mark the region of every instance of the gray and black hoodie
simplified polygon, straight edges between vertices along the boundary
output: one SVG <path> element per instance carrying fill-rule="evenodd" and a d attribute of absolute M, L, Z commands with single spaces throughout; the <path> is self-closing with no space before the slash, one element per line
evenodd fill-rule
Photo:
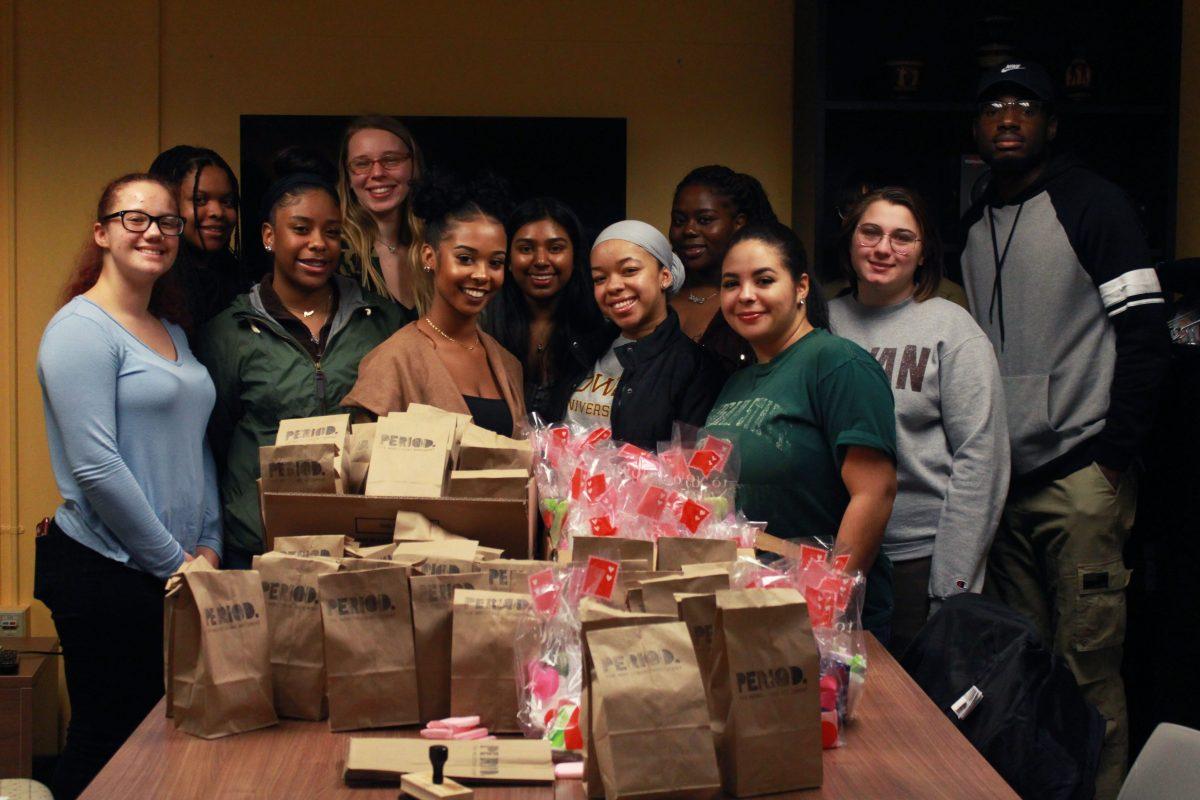
<path fill-rule="evenodd" d="M 972 314 L 996 350 L 1005 393 L 1014 485 L 1056 480 L 1094 462 L 1121 472 L 1130 466 L 1149 430 L 1169 354 L 1163 295 L 1136 214 L 1121 190 L 1068 155 L 1051 159 L 1037 182 L 1017 197 L 1002 203 L 989 191 L 963 218 L 967 234 L 962 260 L 963 280 Z"/>

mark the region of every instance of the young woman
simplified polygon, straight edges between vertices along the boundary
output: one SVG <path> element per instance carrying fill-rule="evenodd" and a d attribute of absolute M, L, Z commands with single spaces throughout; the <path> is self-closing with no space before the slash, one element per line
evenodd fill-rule
<path fill-rule="evenodd" d="M 504 283 L 507 243 L 504 225 L 508 210 L 506 188 L 493 177 L 467 184 L 438 176 L 418 186 L 414 199 L 415 211 L 424 222 L 424 235 L 418 247 L 423 268 L 432 278 L 433 294 L 427 313 L 416 323 L 403 328 L 362 360 L 358 380 L 342 404 L 362 409 L 365 415 L 383 416 L 392 411 L 402 411 L 415 402 L 473 416 L 475 424 L 509 437 L 525 416 L 521 363 L 492 337 L 478 328 L 479 316 Z"/>
<path fill-rule="evenodd" d="M 897 423 L 899 492 L 883 540 L 882 550 L 894 563 L 895 607 L 890 648 L 901 655 L 941 599 L 960 592 L 981 590 L 987 553 L 996 530 L 1008 486 L 1009 452 L 1000 376 L 995 354 L 985 334 L 962 307 L 935 296 L 941 276 L 941 244 L 920 196 L 908 189 L 892 187 L 871 192 L 856 203 L 844 220 L 840 259 L 852 292 L 829 304 L 833 330 L 869 350 L 882 366 L 894 393 Z"/>
<path fill-rule="evenodd" d="M 258 447 L 274 444 L 280 420 L 347 412 L 338 402 L 357 378 L 360 359 L 401 325 L 399 310 L 388 299 L 363 291 L 355 281 L 334 274 L 341 251 L 342 219 L 335 187 L 316 173 L 291 172 L 278 179 L 268 190 L 264 202 L 263 245 L 272 256 L 272 270 L 258 284 L 210 322 L 200 337 L 199 354 L 216 383 L 217 399 L 209 430 L 220 473 L 226 542 L 226 564 L 248 569 L 253 555 L 263 551 L 260 508 L 256 483 L 260 473 Z"/>
<path fill-rule="evenodd" d="M 701 425 L 725 381 L 718 361 L 680 331 L 678 316 L 668 303 L 668 295 L 682 283 L 683 268 L 664 236 L 647 223 L 630 219 L 607 227 L 597 238 L 591 252 L 591 270 L 595 300 L 609 323 L 571 348 L 577 364 L 587 370 L 570 399 L 566 419 L 577 424 L 610 427 L 614 438 L 652 451 L 660 441 L 670 440 L 674 421 Z"/>
<path fill-rule="evenodd" d="M 50 608 L 63 651 L 72 716 L 53 782 L 54 797 L 72 798 L 80 793 L 163 694 L 162 625 L 164 580 L 186 561 L 202 556 L 217 566 L 222 548 L 216 473 L 203 430 L 215 399 L 208 373 L 192 355 L 178 321 L 187 315 L 177 288 L 164 279 L 175 259 L 185 224 L 178 211 L 174 187 L 151 175 L 133 174 L 116 179 L 103 190 L 90 237 L 63 295 L 65 302 L 45 329 L 37 360 L 53 471 L 64 502 L 36 541 L 35 596 Z"/>
<path fill-rule="evenodd" d="M 524 394 L 527 410 L 547 422 L 559 422 L 565 417 L 569 397 L 583 376 L 578 369 L 572 369 L 571 343 L 592 332 L 604 322 L 593 298 L 582 225 L 572 210 L 558 199 L 546 197 L 525 201 L 511 214 L 505 225 L 509 240 L 508 275 L 498 295 L 484 315 L 485 329 L 522 362 L 524 375 Z"/>
<path fill-rule="evenodd" d="M 192 342 L 196 331 L 227 306 L 244 288 L 243 267 L 236 251 L 235 235 L 239 219 L 239 189 L 236 177 L 227 162 L 213 150 L 179 144 L 159 154 L 151 164 L 149 172 L 176 186 L 179 209 L 185 220 L 185 227 L 172 275 L 181 285 L 190 315 Z"/>
<path fill-rule="evenodd" d="M 343 237 L 347 245 L 339 271 L 356 280 L 368 291 L 392 298 L 399 306 L 406 322 L 414 320 L 430 303 L 429 283 L 423 274 L 412 246 L 420 231 L 420 223 L 409 200 L 411 183 L 420 178 L 423 167 L 420 150 L 408 129 L 396 119 L 384 116 L 364 116 L 353 120 L 344 132 L 340 149 L 338 191 L 344 214 Z"/>
<path fill-rule="evenodd" d="M 777 218 L 761 183 L 750 175 L 738 173 L 725 166 L 711 165 L 693 169 L 677 186 L 673 202 L 669 235 L 672 247 L 686 268 L 686 279 L 682 290 L 671 299 L 671 304 L 678 314 L 683 332 L 719 357 L 727 373 L 754 362 L 754 352 L 747 342 L 735 334 L 719 312 L 719 289 L 721 265 L 733 234 L 744 225 L 772 222 Z"/>
<path fill-rule="evenodd" d="M 882 369 L 862 348 L 829 332 L 828 310 L 795 233 L 779 222 L 744 227 L 733 237 L 722 267 L 721 310 L 731 327 L 753 346 L 758 362 L 732 375 L 708 417 L 707 428 L 735 441 L 742 463 L 736 502 L 750 519 L 767 521 L 769 532 L 782 538 L 815 537 L 835 541 L 835 552 L 849 554 L 849 567 L 869 573 L 863 624 L 886 641 L 891 610 L 890 564 L 878 551 L 896 493 L 894 400 Z"/>

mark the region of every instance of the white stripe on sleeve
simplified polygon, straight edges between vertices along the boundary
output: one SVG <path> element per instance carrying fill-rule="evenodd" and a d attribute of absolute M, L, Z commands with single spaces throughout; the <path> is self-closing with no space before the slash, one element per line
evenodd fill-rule
<path fill-rule="evenodd" d="M 1151 268 L 1139 268 L 1127 272 L 1098 286 L 1102 301 L 1110 317 L 1118 314 L 1130 307 L 1147 304 L 1164 302 L 1161 292 L 1161 287 L 1155 270 Z"/>

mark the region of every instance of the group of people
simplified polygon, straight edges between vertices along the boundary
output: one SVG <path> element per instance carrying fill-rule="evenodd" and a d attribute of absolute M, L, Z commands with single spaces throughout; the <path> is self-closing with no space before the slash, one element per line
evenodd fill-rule
<path fill-rule="evenodd" d="M 970 311 L 938 296 L 944 252 L 924 201 L 908 187 L 879 187 L 862 195 L 844 217 L 837 253 L 849 288 L 828 301 L 794 231 L 778 220 L 759 180 L 723 166 L 698 167 L 679 181 L 663 232 L 644 220 L 615 221 L 591 240 L 571 208 L 549 196 L 512 204 L 504 183 L 493 176 L 464 181 L 427 170 L 415 138 L 394 118 L 364 116 L 347 127 L 334 169 L 303 152 L 285 152 L 261 208 L 261 239 L 272 264 L 253 286 L 243 287 L 235 233 L 243 215 L 234 170 L 214 151 L 181 145 L 104 187 L 86 246 L 42 339 L 38 362 L 53 469 L 64 501 L 37 542 L 35 595 L 50 608 L 62 643 L 73 716 L 55 780 L 58 798 L 78 794 L 162 695 L 162 581 L 187 561 L 201 557 L 222 568 L 247 568 L 264 543 L 257 488 L 259 446 L 273 444 L 280 420 L 338 412 L 366 421 L 417 402 L 467 414 L 497 434 L 514 435 L 528 418 L 610 428 L 615 439 L 653 449 L 680 420 L 733 440 L 740 455 L 738 508 L 779 537 L 824 539 L 868 575 L 864 624 L 900 653 L 947 596 L 986 589 L 1033 619 L 1110 723 L 1099 796 L 1114 796 L 1124 770 L 1124 702 L 1119 673 L 1124 618 L 1122 545 L 1132 522 L 1135 489 L 1130 467 L 1147 430 L 1165 357 L 1164 301 L 1133 211 L 1117 189 L 1070 158 L 1049 153 L 1057 124 L 1050 81 L 1037 65 L 1010 64 L 983 77 L 974 122 L 976 145 L 993 172 L 986 195 L 967 216 L 962 267 Z"/>

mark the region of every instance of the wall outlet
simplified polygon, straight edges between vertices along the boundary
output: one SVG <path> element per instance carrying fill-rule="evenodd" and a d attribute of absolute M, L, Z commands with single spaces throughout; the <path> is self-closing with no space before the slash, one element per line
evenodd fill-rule
<path fill-rule="evenodd" d="M 0 637 L 27 638 L 30 634 L 30 609 L 28 605 L 13 607 L 0 607 Z"/>

